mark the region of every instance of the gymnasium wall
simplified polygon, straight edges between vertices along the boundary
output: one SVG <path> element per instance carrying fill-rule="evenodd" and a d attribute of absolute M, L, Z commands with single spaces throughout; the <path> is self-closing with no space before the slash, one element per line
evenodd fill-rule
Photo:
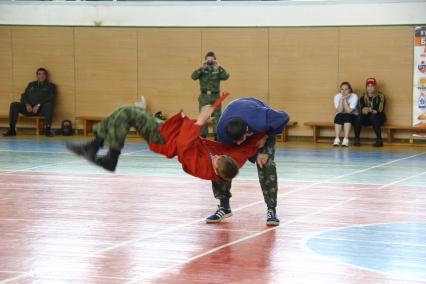
<path fill-rule="evenodd" d="M 190 116 L 198 112 L 198 84 L 190 78 L 191 72 L 201 64 L 204 54 L 210 50 L 216 51 L 219 61 L 231 75 L 230 79 L 222 84 L 222 89 L 232 92 L 232 98 L 254 96 L 266 101 L 274 107 L 288 111 L 294 120 L 298 121 L 298 126 L 290 131 L 290 135 L 311 135 L 311 130 L 303 125 L 304 120 L 331 121 L 334 116 L 332 101 L 341 81 L 350 81 L 358 94 L 363 91 L 365 78 L 372 76 L 377 78 L 380 90 L 384 92 L 388 99 L 387 112 L 390 123 L 411 125 L 413 42 L 414 26 L 348 27 L 226 28 L 147 28 L 0 26 L 0 113 L 7 113 L 11 100 L 18 100 L 28 82 L 34 80 L 36 68 L 42 66 L 49 69 L 51 81 L 57 84 L 59 92 L 54 126 L 58 126 L 61 120 L 74 118 L 79 115 L 106 115 L 117 106 L 134 103 L 141 96 L 145 96 L 151 111 L 163 111 L 169 116 L 183 107 Z"/>

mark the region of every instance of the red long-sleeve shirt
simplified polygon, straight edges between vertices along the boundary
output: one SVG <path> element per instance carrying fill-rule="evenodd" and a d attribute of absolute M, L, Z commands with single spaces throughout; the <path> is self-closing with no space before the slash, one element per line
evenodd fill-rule
<path fill-rule="evenodd" d="M 220 179 L 215 172 L 212 163 L 212 157 L 215 155 L 227 155 L 233 158 L 237 163 L 239 167 L 242 167 L 246 160 L 256 154 L 258 150 L 256 144 L 265 134 L 260 134 L 251 137 L 240 146 L 227 145 L 198 137 L 203 126 L 195 124 L 196 120 L 192 120 L 187 117 L 182 117 L 181 113 L 178 113 L 165 122 L 159 129 L 166 142 L 165 144 L 149 144 L 150 149 L 155 152 L 162 154 L 169 158 L 171 158 L 177 155 L 179 161 L 182 165 L 183 170 L 191 175 L 202 179 L 211 180 Z"/>

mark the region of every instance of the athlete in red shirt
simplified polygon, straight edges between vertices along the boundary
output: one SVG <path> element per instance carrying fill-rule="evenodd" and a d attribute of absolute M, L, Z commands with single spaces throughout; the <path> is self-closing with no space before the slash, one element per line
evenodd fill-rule
<path fill-rule="evenodd" d="M 125 137 L 129 128 L 134 127 L 140 135 L 146 139 L 151 150 L 164 155 L 169 158 L 176 156 L 181 164 L 184 171 L 195 177 L 208 180 L 230 180 L 236 176 L 240 167 L 244 164 L 247 159 L 256 155 L 257 149 L 263 146 L 266 140 L 266 134 L 260 134 L 253 136 L 238 147 L 204 139 L 199 136 L 202 129 L 215 109 L 216 108 L 209 105 L 203 108 L 196 120 L 190 119 L 181 111 L 162 124 L 151 115 L 141 109 L 133 107 L 123 107 L 118 109 L 99 124 L 95 130 L 95 140 L 81 145 L 67 144 L 67 148 L 76 154 L 82 156 L 90 161 L 111 171 L 115 171 L 119 155 L 124 144 Z M 97 156 L 97 151 L 105 144 L 109 146 L 109 152 L 104 156 Z"/>

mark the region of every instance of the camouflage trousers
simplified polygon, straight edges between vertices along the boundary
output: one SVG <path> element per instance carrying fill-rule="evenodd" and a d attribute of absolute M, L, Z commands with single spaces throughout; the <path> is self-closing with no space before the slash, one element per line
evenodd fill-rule
<path fill-rule="evenodd" d="M 113 149 L 119 150 L 123 148 L 126 137 L 130 128 L 133 127 L 141 137 L 142 137 L 148 142 L 152 142 L 158 144 L 164 144 L 165 141 L 158 130 L 163 121 L 146 112 L 146 111 L 136 107 L 120 107 L 109 115 L 109 116 L 96 125 L 94 133 L 97 137 L 104 140 L 104 144 Z"/>
<path fill-rule="evenodd" d="M 200 94 L 200 95 L 198 99 L 199 105 L 199 109 L 200 111 L 202 107 L 206 105 L 211 105 L 213 104 L 219 99 L 220 95 L 219 93 L 209 93 L 211 94 L 204 93 Z M 221 105 L 212 113 L 213 120 L 212 125 L 213 123 L 213 133 L 217 134 L 216 133 L 217 124 L 221 114 Z M 202 136 L 206 137 L 208 133 L 208 125 L 205 125 L 202 130 L 200 134 L 200 136 Z"/>
<path fill-rule="evenodd" d="M 269 208 L 275 208 L 277 205 L 277 201 L 278 187 L 277 178 L 276 165 L 274 161 L 275 151 L 275 144 L 276 140 L 275 136 L 271 136 L 263 148 L 259 152 L 264 154 L 268 154 L 269 158 L 265 166 L 261 169 L 257 164 L 258 176 L 259 180 L 265 202 Z M 230 191 L 231 187 L 231 182 L 212 181 L 213 192 L 216 199 L 230 198 L 232 195 Z"/>

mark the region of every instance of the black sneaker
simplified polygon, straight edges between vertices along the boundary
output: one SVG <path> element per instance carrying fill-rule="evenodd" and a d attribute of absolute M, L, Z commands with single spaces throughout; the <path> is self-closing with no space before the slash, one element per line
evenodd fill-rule
<path fill-rule="evenodd" d="M 355 146 L 359 147 L 360 145 L 360 139 L 359 138 L 355 138 L 354 141 L 354 146 Z"/>
<path fill-rule="evenodd" d="M 12 136 L 16 136 L 16 131 L 13 129 L 9 128 L 4 134 L 3 132 L 3 136 L 8 137 Z"/>
<path fill-rule="evenodd" d="M 375 143 L 374 142 L 373 147 L 383 147 L 383 143 L 382 139 L 377 139 Z"/>
<path fill-rule="evenodd" d="M 79 145 L 66 142 L 66 148 L 75 154 L 84 158 L 92 162 L 96 162 L 95 161 L 96 154 L 99 148 L 94 145 L 90 142 L 85 144 L 81 144 Z"/>

